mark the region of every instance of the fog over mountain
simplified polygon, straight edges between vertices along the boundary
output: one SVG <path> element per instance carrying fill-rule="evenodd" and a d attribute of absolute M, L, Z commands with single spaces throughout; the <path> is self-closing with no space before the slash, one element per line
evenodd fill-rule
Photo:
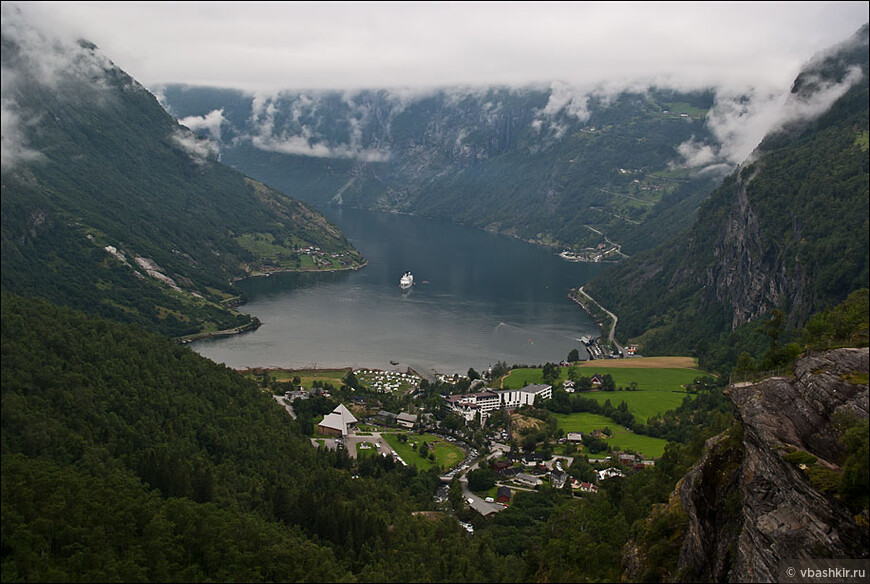
<path fill-rule="evenodd" d="M 583 120 L 589 98 L 606 99 L 627 90 L 640 92 L 652 86 L 683 91 L 714 89 L 717 99 L 706 120 L 719 144 L 685 143 L 680 152 L 691 165 L 737 164 L 751 152 L 763 135 L 794 114 L 785 104 L 792 79 L 813 54 L 850 36 L 867 18 L 866 2 L 804 3 L 520 3 L 393 3 L 387 4 L 275 3 L 115 4 L 105 3 L 15 4 L 29 19 L 72 41 L 84 37 L 100 46 L 116 63 L 151 90 L 168 83 L 238 88 L 256 96 L 262 107 L 255 119 L 268 131 L 269 105 L 281 91 L 342 90 L 350 102 L 359 89 L 385 89 L 400 102 L 418 99 L 442 87 L 462 87 L 464 93 L 494 86 L 548 89 L 551 98 L 533 123 L 560 136 L 553 117 L 561 113 Z M 388 155 L 353 143 L 326 144 L 304 131 L 278 140 L 265 131 L 251 140 L 256 147 L 311 156 L 378 160 Z M 215 111 L 206 119 L 185 119 L 188 127 L 207 125 L 216 133 L 221 112 Z M 4 135 L 14 139 L 15 111 L 4 106 Z M 831 101 L 845 88 L 832 88 Z"/>

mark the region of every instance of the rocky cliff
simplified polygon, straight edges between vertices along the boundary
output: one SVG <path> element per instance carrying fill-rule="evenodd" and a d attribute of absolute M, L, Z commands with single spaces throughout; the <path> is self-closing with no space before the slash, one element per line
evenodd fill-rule
<path fill-rule="evenodd" d="M 735 198 L 714 249 L 714 262 L 707 267 L 703 276 L 704 286 L 713 291 L 718 302 L 730 308 L 731 328 L 736 328 L 745 323 L 759 318 L 771 307 L 781 306 L 789 298 L 795 307 L 800 305 L 803 279 L 803 267 L 798 267 L 799 274 L 787 274 L 782 256 L 778 252 L 777 245 L 763 234 L 759 219 L 747 196 L 747 183 L 751 182 L 752 177 L 745 181 L 738 177 Z"/>
<path fill-rule="evenodd" d="M 800 328 L 811 315 L 841 303 L 851 291 L 867 287 L 870 262 L 868 216 L 870 173 L 867 136 L 870 87 L 868 52 L 870 34 L 866 25 L 847 43 L 813 64 L 797 79 L 786 109 L 802 112 L 781 130 L 769 134 L 755 152 L 704 201 L 692 226 L 658 248 L 639 254 L 588 283 L 585 289 L 596 298 L 606 299 L 606 306 L 620 317 L 620 342 L 638 342 L 646 355 L 694 352 L 707 368 L 731 367 L 741 351 L 755 352 L 759 345 L 750 339 L 751 330 L 737 330 L 777 309 L 788 315 L 787 328 Z M 836 88 L 841 94 L 827 110 L 812 109 L 816 101 Z M 727 338 L 735 330 L 738 338 Z"/>
<path fill-rule="evenodd" d="M 780 564 L 784 559 L 834 558 L 867 558 L 869 553 L 866 516 L 854 516 L 831 488 L 831 481 L 838 478 L 846 454 L 837 430 L 842 414 L 868 419 L 868 348 L 833 350 L 800 359 L 789 376 L 771 377 L 757 383 L 740 383 L 729 386 L 729 396 L 735 405 L 739 426 L 709 441 L 701 459 L 678 484 L 671 502 L 678 500 L 688 520 L 676 570 L 671 579 L 681 581 L 775 582 L 781 579 Z M 627 578 L 632 581 L 644 572 L 643 551 L 630 544 L 626 549 Z"/>

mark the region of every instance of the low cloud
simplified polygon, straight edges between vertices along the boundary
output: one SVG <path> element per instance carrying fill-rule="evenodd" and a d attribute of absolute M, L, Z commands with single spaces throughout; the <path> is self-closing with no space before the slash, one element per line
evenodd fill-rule
<path fill-rule="evenodd" d="M 564 111 L 565 114 L 576 119 L 581 122 L 585 122 L 589 120 L 591 114 L 588 108 L 590 98 L 589 94 L 580 89 L 563 82 L 556 82 L 551 85 L 551 90 L 548 102 L 545 107 L 541 110 L 540 115 L 547 117 L 554 117 L 559 113 Z"/>
<path fill-rule="evenodd" d="M 43 155 L 31 148 L 27 138 L 28 128 L 43 112 L 31 112 L 29 100 L 25 96 L 31 90 L 38 87 L 48 88 L 60 99 L 88 99 L 91 103 L 100 104 L 105 97 L 106 70 L 113 67 L 111 61 L 91 45 L 80 42 L 76 38 L 45 31 L 26 20 L 18 6 L 2 3 L 2 36 L 4 43 L 4 63 L 0 88 L 0 113 L 2 117 L 2 145 L 0 149 L 0 162 L 5 171 L 21 163 L 45 160 Z"/>
<path fill-rule="evenodd" d="M 347 118 L 339 121 L 346 123 L 348 127 L 348 143 L 332 143 L 316 130 L 319 94 L 303 94 L 296 95 L 256 95 L 252 102 L 251 126 L 255 129 L 248 137 L 254 147 L 262 150 L 286 154 L 322 158 L 340 158 L 356 160 L 364 162 L 382 162 L 390 159 L 390 153 L 362 146 L 362 128 L 371 113 L 366 105 L 357 105 L 350 94 L 345 95 L 344 100 L 348 108 Z M 293 99 L 289 107 L 290 115 L 284 126 L 279 128 L 277 119 L 281 113 L 276 101 Z"/>
<path fill-rule="evenodd" d="M 62 83 L 74 81 L 82 81 L 91 86 L 104 87 L 105 71 L 113 67 L 112 62 L 94 46 L 83 42 L 77 37 L 64 35 L 62 31 L 54 30 L 48 31 L 37 27 L 30 21 L 26 20 L 17 6 L 4 3 L 2 7 L 2 38 L 14 46 L 12 59 L 16 61 L 16 68 L 21 71 L 26 71 L 26 79 L 55 90 Z"/>
<path fill-rule="evenodd" d="M 172 141 L 183 151 L 187 154 L 194 163 L 200 165 L 204 164 L 210 157 L 218 154 L 218 146 L 212 141 L 206 138 L 201 137 L 184 128 L 177 128 L 171 136 Z"/>
<path fill-rule="evenodd" d="M 0 166 L 4 170 L 10 170 L 18 164 L 36 161 L 45 158 L 42 154 L 28 147 L 23 127 L 28 123 L 20 116 L 16 105 L 13 101 L 3 98 L 0 102 L 0 132 L 2 132 L 2 139 L 0 139 Z M 7 73 L 4 69 L 2 75 L 5 83 Z"/>
<path fill-rule="evenodd" d="M 196 132 L 207 131 L 214 140 L 220 142 L 222 125 L 227 121 L 223 115 L 224 109 L 216 109 L 203 116 L 191 116 L 178 120 L 181 124 Z"/>
<path fill-rule="evenodd" d="M 817 87 L 809 96 L 799 96 L 784 90 L 780 93 L 760 94 L 752 90 L 739 93 L 727 93 L 721 90 L 717 96 L 714 106 L 707 114 L 706 123 L 716 140 L 715 144 L 700 143 L 693 138 L 680 145 L 678 151 L 682 158 L 680 166 L 695 168 L 725 164 L 735 166 L 747 160 L 766 135 L 796 123 L 811 121 L 824 113 L 856 83 L 860 81 L 863 75 L 860 68 L 852 67 L 841 82 L 826 82 L 820 79 L 807 79 Z"/>
<path fill-rule="evenodd" d="M 709 144 L 705 144 L 698 141 L 693 138 L 685 142 L 678 146 L 678 152 L 683 158 L 685 162 L 685 166 L 692 168 L 707 166 L 718 162 L 718 157 L 717 148 Z"/>
<path fill-rule="evenodd" d="M 587 122 L 591 116 L 589 108 L 590 95 L 588 91 L 573 85 L 563 82 L 553 82 L 549 88 L 550 94 L 546 105 L 538 111 L 535 118 L 531 123 L 531 128 L 540 135 L 546 126 L 547 132 L 547 137 L 552 140 L 560 140 L 565 134 L 569 128 L 566 118 L 573 118 L 581 123 Z"/>
<path fill-rule="evenodd" d="M 330 146 L 325 143 L 312 140 L 310 129 L 305 126 L 302 135 L 284 136 L 279 137 L 258 135 L 251 137 L 251 143 L 257 148 L 262 150 L 294 155 L 306 156 L 320 158 L 340 158 L 351 159 L 366 162 L 384 162 L 390 159 L 390 154 L 378 150 L 364 149 L 344 144 Z"/>

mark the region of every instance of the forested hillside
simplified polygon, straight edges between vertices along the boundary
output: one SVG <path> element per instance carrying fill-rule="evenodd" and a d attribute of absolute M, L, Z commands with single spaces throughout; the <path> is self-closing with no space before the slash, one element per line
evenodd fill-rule
<path fill-rule="evenodd" d="M 680 145 L 715 143 L 704 117 L 715 102 L 712 91 L 680 92 L 657 87 L 646 90 L 584 92 L 556 84 L 549 88 L 451 88 L 415 93 L 385 90 L 346 92 L 283 92 L 268 96 L 246 94 L 237 90 L 171 85 L 158 89 L 166 109 L 204 136 L 219 139 L 221 161 L 305 201 L 408 213 L 460 222 L 466 225 L 511 234 L 536 243 L 579 249 L 615 240 L 630 254 L 660 241 L 672 230 L 689 224 L 698 205 L 722 174 L 701 172 L 683 165 Z"/>
<path fill-rule="evenodd" d="M 361 479 L 351 480 L 348 457 L 318 453 L 308 443 L 287 413 L 251 381 L 163 338 L 46 303 L 3 294 L 2 315 L 2 581 L 104 581 L 343 581 L 350 580 L 381 581 L 488 579 L 471 557 L 460 528 L 453 519 L 437 523 L 411 517 L 418 496 L 427 500 L 437 477 L 375 465 Z M 449 563 L 430 560 L 433 547 L 450 557 Z"/>
<path fill-rule="evenodd" d="M 336 228 L 308 206 L 291 199 L 216 162 L 213 147 L 176 123 L 141 85 L 110 63 L 94 46 L 83 42 L 73 46 L 43 36 L 4 8 L 2 47 L 4 128 L 2 191 L 2 288 L 7 291 L 40 296 L 122 321 L 137 323 L 172 336 L 249 325 L 252 319 L 229 309 L 236 295 L 231 279 L 277 269 L 338 269 L 361 266 L 363 260 Z M 308 246 L 320 247 L 323 254 L 315 259 L 299 251 Z"/>
<path fill-rule="evenodd" d="M 475 535 L 469 536 L 451 516 L 436 514 L 429 519 L 411 513 L 432 508 L 437 471 L 423 473 L 378 456 L 353 463 L 345 453 L 314 450 L 286 411 L 250 380 L 160 336 L 36 300 L 3 294 L 0 339 L 2 343 L 2 422 L 0 442 L 2 457 L 2 581 L 281 581 L 456 582 L 618 580 L 622 547 L 633 528 L 653 547 L 659 524 L 646 526 L 646 517 L 655 504 L 664 502 L 678 479 L 697 457 L 706 437 L 728 425 L 731 417 L 719 387 L 702 393 L 675 412 L 668 424 L 689 429 L 685 445 L 670 445 L 656 468 L 608 484 L 597 497 L 580 499 L 559 488 L 517 495 L 509 508 L 490 521 L 477 516 Z M 581 458 L 575 472 L 594 472 Z M 675 551 L 663 544 L 669 559 Z"/>
<path fill-rule="evenodd" d="M 198 138 L 168 115 L 155 98 L 85 42 L 71 47 L 24 28 L 3 6 L 2 290 L 0 294 L 0 572 L 1 581 L 346 582 L 536 582 L 705 580 L 737 573 L 743 581 L 764 580 L 779 565 L 765 528 L 795 548 L 782 557 L 867 555 L 867 349 L 868 307 L 868 27 L 844 46 L 811 63 L 794 85 L 793 104 L 809 113 L 819 92 L 849 81 L 851 88 L 819 117 L 806 115 L 766 139 L 755 154 L 712 193 L 692 226 L 648 253 L 641 249 L 691 219 L 712 178 L 669 166 L 678 145 L 709 138 L 702 123 L 712 95 L 650 91 L 551 104 L 553 93 L 501 91 L 430 95 L 398 103 L 387 93 L 282 95 L 270 103 L 234 91 L 164 88 L 176 115 L 203 115 L 222 108 L 225 121 Z M 588 285 L 587 291 L 619 316 L 618 334 L 641 341 L 643 353 L 694 352 L 706 368 L 784 366 L 804 347 L 817 352 L 782 375 L 725 389 L 728 376 L 696 378 L 678 408 L 647 419 L 646 432 L 671 440 L 651 468 L 590 461 L 591 448 L 560 444 L 565 475 L 598 489 L 553 488 L 552 473 L 535 489 L 514 488 L 508 507 L 486 518 L 469 508 L 459 480 L 452 480 L 446 502 L 434 501 L 440 470 L 420 471 L 378 454 L 351 459 L 345 450 L 313 447 L 314 406 L 294 420 L 267 387 L 200 356 L 170 337 L 252 324 L 251 318 L 233 311 L 233 278 L 276 270 L 353 269 L 365 262 L 335 227 L 309 207 L 218 163 L 217 157 L 310 199 L 444 217 L 538 241 L 585 246 L 616 238 L 638 256 Z M 425 381 L 401 400 L 442 423 L 439 432 L 463 430 L 463 419 L 448 412 L 444 396 L 459 387 Z M 593 400 L 559 386 L 551 401 L 524 407 L 520 416 L 546 423 Z M 499 428 L 471 423 L 476 448 Z M 772 504 L 782 505 L 784 521 L 761 520 Z M 372 393 L 371 411 L 400 398 Z M 358 396 L 349 374 L 336 395 Z M 809 523 L 825 547 L 802 538 Z M 597 472 L 613 466 L 626 472 L 605 480 Z M 788 345 L 790 330 L 801 330 L 800 345 Z"/>
<path fill-rule="evenodd" d="M 796 82 L 791 97 L 793 106 L 809 108 L 818 92 L 849 79 L 853 86 L 827 111 L 815 118 L 802 118 L 766 138 L 751 159 L 730 175 L 702 206 L 694 225 L 661 246 L 603 274 L 585 288 L 619 316 L 619 336 L 641 342 L 643 354 L 695 353 L 707 367 L 732 366 L 741 350 L 756 354 L 768 342 L 766 333 L 757 333 L 757 322 L 777 310 L 786 316 L 775 335 L 777 342 L 804 324 L 812 313 L 828 309 L 844 300 L 854 290 L 868 287 L 868 255 L 870 230 L 868 216 L 868 30 L 866 25 L 849 43 L 809 64 Z"/>

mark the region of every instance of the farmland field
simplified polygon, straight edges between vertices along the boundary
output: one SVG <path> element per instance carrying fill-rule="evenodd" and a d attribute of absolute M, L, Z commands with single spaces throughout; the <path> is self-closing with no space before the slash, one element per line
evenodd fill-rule
<path fill-rule="evenodd" d="M 581 376 L 590 377 L 596 374 L 610 374 L 616 386 L 626 388 L 635 382 L 637 391 L 590 391 L 582 392 L 583 397 L 593 399 L 602 404 L 609 399 L 615 408 L 622 401 L 626 402 L 632 414 L 640 421 L 645 422 L 650 417 L 678 407 L 687 395 L 683 387 L 706 373 L 698 369 L 681 367 L 680 365 L 692 365 L 693 359 L 686 357 L 661 357 L 657 358 L 640 358 L 599 361 L 589 361 L 578 364 Z M 543 383 L 541 368 L 519 368 L 513 370 L 503 379 L 502 386 L 506 388 L 519 388 L 532 383 Z M 567 379 L 568 367 L 560 367 L 560 380 Z"/>
<path fill-rule="evenodd" d="M 634 415 L 635 419 L 645 423 L 652 416 L 677 408 L 689 394 L 679 391 L 637 390 L 639 391 L 615 391 L 611 392 L 599 391 L 581 392 L 583 397 L 593 399 L 603 405 L 608 399 L 615 408 L 624 400 L 627 404 L 630 412 Z"/>
<path fill-rule="evenodd" d="M 302 387 L 310 389 L 314 381 L 318 381 L 324 384 L 328 383 L 337 387 L 341 385 L 345 377 L 350 369 L 286 369 L 274 368 L 276 369 L 266 369 L 270 379 L 273 379 L 280 383 L 286 383 L 291 381 L 295 377 L 299 377 Z M 239 371 L 251 379 L 258 379 L 257 373 L 260 369 L 246 369 Z"/>
<path fill-rule="evenodd" d="M 606 363 L 607 368 L 665 368 L 688 369 L 697 369 L 697 359 L 690 357 L 683 357 L 663 356 L 661 357 L 638 357 L 622 359 L 616 359 L 603 361 L 599 360 L 593 360 L 578 362 L 576 365 L 583 368 L 595 368 Z"/>
<path fill-rule="evenodd" d="M 601 429 L 608 427 L 613 433 L 613 437 L 605 441 L 615 449 L 628 449 L 642 453 L 648 457 L 658 457 L 662 455 L 667 441 L 662 439 L 636 434 L 627 430 L 609 418 L 593 413 L 580 412 L 569 414 L 554 414 L 558 422 L 558 427 L 563 429 L 566 433 L 571 432 L 588 433 L 595 429 Z"/>

